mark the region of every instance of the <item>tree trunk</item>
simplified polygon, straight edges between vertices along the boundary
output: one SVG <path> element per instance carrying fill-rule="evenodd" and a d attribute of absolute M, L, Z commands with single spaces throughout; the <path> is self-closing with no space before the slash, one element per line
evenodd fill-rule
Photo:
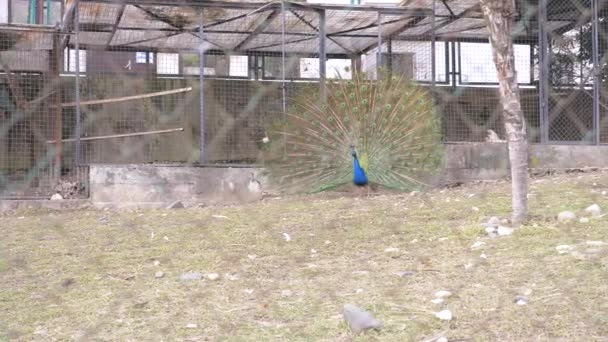
<path fill-rule="evenodd" d="M 515 12 L 515 0 L 479 0 L 487 26 L 493 51 L 493 55 L 498 77 L 505 129 L 507 137 L 512 181 L 512 202 L 513 208 L 512 221 L 514 225 L 519 225 L 526 219 L 528 211 L 527 204 L 528 180 L 528 149 L 525 119 L 521 108 L 520 97 L 515 66 L 514 50 L 511 34 L 513 26 L 513 19 Z"/>

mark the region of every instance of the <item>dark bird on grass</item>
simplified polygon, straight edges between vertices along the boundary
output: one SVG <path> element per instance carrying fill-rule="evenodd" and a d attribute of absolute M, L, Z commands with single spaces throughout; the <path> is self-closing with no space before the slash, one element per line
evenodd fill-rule
<path fill-rule="evenodd" d="M 331 189 L 350 183 L 359 186 L 379 185 L 387 188 L 408 191 L 425 186 L 428 182 L 429 176 L 439 169 L 441 157 L 441 128 L 430 93 L 402 76 L 380 75 L 377 80 L 371 80 L 364 74 L 354 74 L 351 80 L 326 81 L 326 101 L 320 101 L 318 85 L 301 89 L 286 116 L 274 122 L 267 130 L 270 143 L 264 145 L 263 162 L 269 174 L 268 179 L 287 192 L 316 192 Z"/>

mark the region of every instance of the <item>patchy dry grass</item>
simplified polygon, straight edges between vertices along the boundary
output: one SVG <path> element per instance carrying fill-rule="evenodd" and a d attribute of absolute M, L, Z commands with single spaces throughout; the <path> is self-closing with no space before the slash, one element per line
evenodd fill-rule
<path fill-rule="evenodd" d="M 165 341 L 417 341 L 441 332 L 452 341 L 526 341 L 531 340 L 608 341 L 608 245 L 583 259 L 557 253 L 555 246 L 565 244 L 586 248 L 586 240 L 608 241 L 608 218 L 593 219 L 588 223 L 558 224 L 553 217 L 561 210 L 570 209 L 582 214 L 585 207 L 595 202 L 607 209 L 608 174 L 598 173 L 544 178 L 533 182 L 531 192 L 532 220 L 509 237 L 486 239 L 480 224 L 490 216 L 508 216 L 510 204 L 508 183 L 487 184 L 433 192 L 425 195 L 381 195 L 365 199 L 339 194 L 266 200 L 258 204 L 235 207 L 156 211 L 118 212 L 87 211 L 67 212 L 29 212 L 0 217 L 0 340 Z M 369 309 L 386 324 L 384 329 L 357 337 L 351 336 L 339 313 L 346 301 Z M 220 280 L 182 281 L 180 275 L 188 271 L 220 273 Z M 437 290 L 449 290 L 455 294 L 440 306 L 430 302 Z M 453 321 L 441 322 L 432 313 L 448 307 L 454 314 Z M 528 295 L 530 304 L 520 307 L 512 301 L 516 295 Z M 477 240 L 486 242 L 478 251 L 470 248 Z M 396 276 L 400 271 L 415 271 L 414 275 Z M 165 272 L 164 278 L 154 278 L 157 271 Z M 291 241 L 285 241 L 283 233 L 291 235 Z"/>

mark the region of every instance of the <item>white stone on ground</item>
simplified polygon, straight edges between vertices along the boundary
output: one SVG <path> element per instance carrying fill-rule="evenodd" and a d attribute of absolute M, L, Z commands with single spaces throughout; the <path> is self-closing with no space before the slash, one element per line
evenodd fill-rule
<path fill-rule="evenodd" d="M 576 219 L 576 215 L 573 212 L 569 211 L 564 211 L 559 213 L 557 218 L 559 222 L 569 222 Z"/>

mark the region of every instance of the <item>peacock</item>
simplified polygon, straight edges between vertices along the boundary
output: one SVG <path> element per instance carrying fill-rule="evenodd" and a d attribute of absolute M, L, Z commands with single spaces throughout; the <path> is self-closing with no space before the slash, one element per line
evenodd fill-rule
<path fill-rule="evenodd" d="M 275 121 L 267 127 L 262 161 L 268 173 L 268 179 L 287 192 L 317 192 L 334 188 L 350 183 L 358 186 L 377 185 L 399 190 L 412 190 L 427 186 L 442 163 L 441 127 L 430 93 L 426 89 L 399 75 L 381 73 L 377 80 L 370 80 L 365 73 L 354 73 L 350 80 L 339 79 L 326 82 L 326 101 L 321 101 L 318 85 L 302 86 L 284 118 Z"/>
<path fill-rule="evenodd" d="M 351 146 L 352 151 L 353 163 L 353 183 L 358 186 L 363 186 L 368 185 L 369 181 L 366 174 L 365 169 L 361 164 L 357 156 L 357 154 L 354 146 Z"/>

